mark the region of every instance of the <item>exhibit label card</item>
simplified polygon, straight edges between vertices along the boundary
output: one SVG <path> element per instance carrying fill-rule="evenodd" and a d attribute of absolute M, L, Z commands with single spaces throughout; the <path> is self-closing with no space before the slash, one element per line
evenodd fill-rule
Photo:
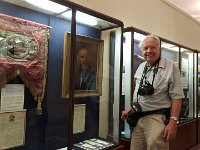
<path fill-rule="evenodd" d="M 1 106 L 0 111 L 6 111 L 21 110 L 23 109 L 24 101 L 24 84 L 7 84 L 6 83 L 5 88 L 2 88 L 1 93 Z"/>
<path fill-rule="evenodd" d="M 23 111 L 7 112 L 0 112 L 0 149 L 6 149 L 15 147 L 20 146 L 25 144 L 25 126 L 26 110 L 21 110 Z"/>
<path fill-rule="evenodd" d="M 73 129 L 73 133 L 77 133 L 84 132 L 85 130 L 85 116 L 86 118 L 85 114 L 86 110 L 86 105 L 84 104 L 78 104 L 74 105 L 74 118 Z"/>

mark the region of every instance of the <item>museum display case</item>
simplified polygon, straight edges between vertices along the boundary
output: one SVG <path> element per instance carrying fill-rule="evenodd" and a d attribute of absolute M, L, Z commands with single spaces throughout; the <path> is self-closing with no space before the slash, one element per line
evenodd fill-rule
<path fill-rule="evenodd" d="M 197 97 L 195 96 L 197 92 L 196 86 L 194 85 L 197 85 L 197 60 L 195 56 L 197 56 L 196 53 L 195 53 L 189 49 L 181 47 L 180 50 L 180 60 L 181 66 L 180 64 L 181 71 L 181 75 L 182 85 L 184 92 L 185 97 L 183 100 L 181 113 L 180 118 L 181 122 L 184 122 L 188 120 L 196 118 L 196 109 L 195 105 L 197 101 Z"/>
<path fill-rule="evenodd" d="M 18 6 L 9 4 L 9 3 L 1 1 L 0 7 L 0 79 L 0 86 L 1 92 L 0 103 L 1 125 L 0 149 L 13 149 L 33 146 L 33 149 L 39 149 L 39 145 L 34 137 L 42 138 L 44 134 L 43 121 L 45 113 L 43 107 L 45 103 L 45 96 L 47 76 L 48 45 L 49 43 L 49 26 L 41 22 L 27 16 L 30 13 L 23 8 L 20 9 Z M 36 125 L 40 123 L 41 134 L 38 134 L 39 127 Z M 40 19 L 45 16 L 34 15 Z M 43 138 L 40 142 L 44 141 Z"/>
<path fill-rule="evenodd" d="M 5 0 L 0 2 L 0 13 L 14 20 L 7 24 L 6 28 L 12 25 L 17 29 L 13 31 L 15 37 L 19 37 L 7 43 L 13 45 L 6 54 L 18 61 L 14 63 L 15 68 L 20 67 L 18 55 L 23 56 L 27 53 L 32 56 L 36 53 L 42 64 L 34 65 L 33 61 L 28 67 L 36 67 L 31 71 L 37 75 L 33 78 L 39 82 L 35 82 L 39 87 L 30 88 L 31 84 L 25 81 L 26 77 L 31 80 L 31 76 L 27 75 L 23 76 L 16 70 L 16 76 L 11 76 L 6 84 L 10 83 L 12 88 L 17 84 L 23 85 L 25 94 L 20 95 L 24 100 L 22 104 L 22 118 L 26 124 L 24 127 L 23 143 L 20 145 L 14 145 L 21 149 L 46 149 L 50 150 L 61 149 L 110 149 L 119 145 L 119 114 L 121 87 L 121 76 L 120 72 L 122 56 L 122 36 L 123 22 L 119 20 L 87 8 L 81 6 L 72 2 L 59 0 L 37 2 L 28 0 L 24 1 L 20 0 L 16 1 Z M 22 36 L 32 35 L 25 42 L 20 45 L 20 41 L 21 35 L 17 32 L 22 30 Z M 4 28 L 0 28 L 0 42 L 2 43 L 4 36 Z M 25 57 L 22 62 L 23 63 L 32 59 L 36 57 Z M 27 50 L 18 51 L 19 46 L 29 49 Z M 5 23 L 4 17 L 0 17 L 0 23 Z M 42 92 L 38 94 L 33 90 L 34 88 Z M 33 25 L 25 28 L 25 24 Z M 40 67 L 45 70 L 39 72 Z M 13 22 L 17 20 L 19 25 Z M 46 80 L 42 80 L 41 75 Z M 40 90 L 40 86 L 45 87 Z M 44 53 L 38 53 L 44 50 Z"/>
<path fill-rule="evenodd" d="M 62 98 L 69 101 L 69 120 L 71 116 L 73 116 L 69 122 L 70 131 L 74 133 L 70 136 L 68 136 L 68 140 L 73 137 L 74 149 L 78 148 L 81 149 L 105 149 L 115 147 L 119 142 L 119 108 L 120 90 L 121 86 L 120 79 L 121 57 L 122 55 L 121 51 L 122 31 L 123 23 L 120 21 L 93 11 L 85 9 L 85 10 L 78 7 L 72 10 L 72 33 L 65 33 L 64 53 L 63 62 Z M 88 29 L 84 31 L 78 19 L 86 20 L 84 26 Z M 87 25 L 90 21 L 93 24 Z M 91 35 L 87 35 L 88 31 Z M 68 149 L 69 147 L 70 141 L 68 144 Z"/>
<path fill-rule="evenodd" d="M 86 9 L 82 9 L 77 6 L 72 11 L 72 33 L 65 33 L 64 51 L 63 58 L 63 66 L 62 95 L 63 99 L 69 101 L 69 117 L 74 115 L 69 122 L 70 131 L 74 133 L 70 136 L 68 136 L 68 140 L 73 137 L 74 149 L 78 148 L 81 149 L 107 149 L 116 146 L 119 142 L 119 106 L 121 85 L 120 78 L 121 58 L 122 54 L 121 50 L 122 32 L 123 23 L 120 21 L 93 11 Z M 84 26 L 88 30 L 83 30 L 82 24 L 78 19 L 85 21 Z M 89 21 L 92 24 L 88 25 Z M 90 33 L 89 35 L 85 33 Z"/>
<path fill-rule="evenodd" d="M 197 78 L 196 76 L 197 72 L 196 70 L 197 66 L 196 63 L 197 63 L 196 59 L 197 55 L 194 50 L 188 48 L 184 48 L 183 46 L 167 41 L 163 39 L 161 43 L 161 47 L 162 55 L 163 56 L 174 61 L 179 65 L 181 77 L 181 82 L 185 97 L 182 100 L 182 106 L 180 116 L 180 123 L 182 123 L 191 119 L 195 119 L 196 109 L 194 104 L 196 103 L 196 90 L 195 86 L 197 82 Z"/>
<path fill-rule="evenodd" d="M 134 75 L 136 71 L 136 70 L 141 63 L 144 62 L 144 59 L 139 48 L 139 44 L 145 37 L 147 33 L 135 32 L 134 33 L 134 29 L 130 27 L 131 28 L 125 28 L 125 29 L 123 33 L 123 61 L 122 80 L 122 88 L 121 107 L 121 111 L 129 107 L 133 98 L 134 86 Z M 131 132 L 131 130 L 129 126 L 126 121 L 121 120 L 121 127 L 122 125 L 121 132 L 121 136 L 126 138 L 130 138 Z"/>

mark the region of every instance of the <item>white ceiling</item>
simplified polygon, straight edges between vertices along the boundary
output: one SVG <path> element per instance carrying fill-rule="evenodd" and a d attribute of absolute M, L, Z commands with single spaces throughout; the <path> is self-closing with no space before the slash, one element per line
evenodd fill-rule
<path fill-rule="evenodd" d="M 185 12 L 189 15 L 196 19 L 196 20 L 200 22 L 200 0 L 166 0 L 171 3 L 178 8 Z"/>

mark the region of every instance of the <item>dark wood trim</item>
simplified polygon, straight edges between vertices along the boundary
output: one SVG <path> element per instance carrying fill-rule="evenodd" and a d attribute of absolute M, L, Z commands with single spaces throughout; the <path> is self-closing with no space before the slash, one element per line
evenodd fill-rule
<path fill-rule="evenodd" d="M 128 150 L 126 149 L 125 149 L 123 145 L 120 145 L 114 148 L 111 148 L 111 150 Z"/>
<path fill-rule="evenodd" d="M 197 143 L 200 144 L 200 118 L 198 118 L 198 127 L 197 125 L 198 130 L 197 131 L 198 137 L 197 140 L 198 138 Z"/>
<path fill-rule="evenodd" d="M 176 138 L 172 141 L 170 143 L 170 150 L 184 150 L 190 148 L 195 145 L 196 145 L 197 141 L 196 134 L 197 130 L 196 123 L 196 119 L 195 119 L 193 120 L 192 120 L 186 123 L 180 124 L 177 129 L 177 134 Z"/>
<path fill-rule="evenodd" d="M 70 78 L 69 93 L 68 110 L 68 129 L 69 127 L 68 135 L 67 140 L 68 138 L 68 148 L 69 150 L 73 149 L 74 138 L 73 135 L 73 128 L 74 112 L 74 81 L 73 76 L 75 71 L 74 70 L 74 55 L 75 55 L 73 51 L 75 48 L 76 50 L 76 11 L 74 10 L 72 10 L 72 19 L 71 34 L 72 32 L 71 37 L 71 39 L 72 43 L 70 49 L 71 53 L 70 51 Z"/>
<path fill-rule="evenodd" d="M 196 123 L 196 119 L 194 119 L 190 121 L 179 125 L 178 126 L 177 130 L 178 130 L 176 138 L 172 141 L 170 141 L 170 150 L 185 150 L 192 147 L 197 144 L 198 141 L 200 143 L 200 139 L 199 141 L 196 140 L 198 140 L 196 136 L 197 128 Z M 126 150 L 130 149 L 130 139 L 124 138 L 120 138 L 120 145 L 123 145 L 125 150 Z M 199 120 L 198 119 L 200 125 L 200 118 Z M 200 136 L 200 133 L 199 134 Z"/>
<path fill-rule="evenodd" d="M 123 145 L 125 150 L 129 150 L 130 148 L 130 139 L 125 138 L 121 138 L 119 143 L 121 144 L 119 145 Z"/>

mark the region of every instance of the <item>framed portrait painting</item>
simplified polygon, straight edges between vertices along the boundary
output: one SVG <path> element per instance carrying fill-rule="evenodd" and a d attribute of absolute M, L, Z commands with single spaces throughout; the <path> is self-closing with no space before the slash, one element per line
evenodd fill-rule
<path fill-rule="evenodd" d="M 103 65 L 103 49 L 104 41 L 102 40 L 92 38 L 84 36 L 78 35 L 76 35 L 76 49 L 73 51 L 74 55 L 74 72 L 73 76 L 74 84 L 74 96 L 75 98 L 79 97 L 96 96 L 100 96 L 102 93 L 102 87 Z M 66 32 L 64 36 L 64 45 L 63 62 L 63 66 L 62 87 L 62 97 L 65 98 L 69 98 L 69 94 L 70 80 L 70 56 L 71 38 L 70 40 L 71 34 L 67 32 Z"/>

